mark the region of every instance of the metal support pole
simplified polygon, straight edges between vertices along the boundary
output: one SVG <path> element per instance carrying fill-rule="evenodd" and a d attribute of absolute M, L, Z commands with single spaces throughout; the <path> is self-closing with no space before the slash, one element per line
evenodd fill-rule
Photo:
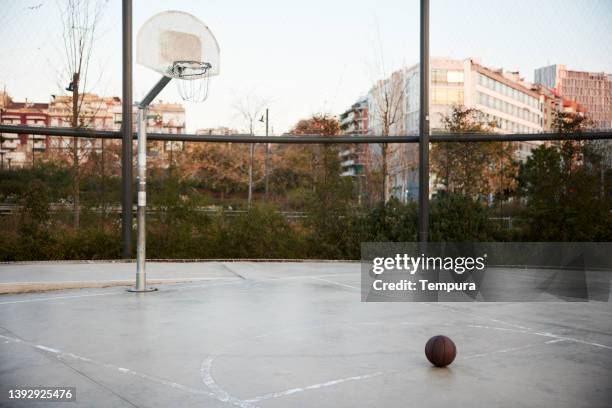
<path fill-rule="evenodd" d="M 147 134 L 146 130 L 147 120 L 147 108 L 150 103 L 164 88 L 168 84 L 172 78 L 163 76 L 138 105 L 137 123 L 138 127 L 138 145 L 137 168 L 138 174 L 137 179 L 138 183 L 137 204 L 137 260 L 136 283 L 134 288 L 130 289 L 131 292 L 150 292 L 158 289 L 146 287 L 146 274 L 145 270 L 146 262 L 146 176 L 147 170 L 146 166 L 147 156 Z"/>
<path fill-rule="evenodd" d="M 252 202 L 253 178 L 253 170 L 254 152 L 255 144 L 251 142 L 250 147 L 250 157 L 249 161 L 248 180 L 248 207 L 250 210 Z"/>
<path fill-rule="evenodd" d="M 264 173 L 265 181 L 265 196 L 267 202 L 269 193 L 269 143 L 266 142 L 265 147 Z M 269 110 L 270 109 L 266 108 L 265 121 L 266 130 L 265 131 L 265 136 L 268 137 L 269 135 Z"/>
<path fill-rule="evenodd" d="M 420 135 L 419 148 L 419 242 L 424 243 L 428 242 L 428 231 L 429 183 L 429 76 L 429 0 L 421 0 L 420 27 L 421 31 L 420 38 L 420 112 L 419 131 Z"/>
<path fill-rule="evenodd" d="M 133 130 L 132 117 L 133 113 L 132 106 L 132 7 L 132 0 L 122 0 L 122 48 L 123 80 L 122 101 L 122 189 L 121 193 L 122 215 L 122 258 L 127 259 L 132 258 L 132 223 L 133 219 L 132 208 L 132 156 Z"/>
<path fill-rule="evenodd" d="M 147 107 L 155 98 L 165 87 L 172 79 L 171 77 L 162 76 L 159 80 L 138 105 L 140 107 Z"/>
<path fill-rule="evenodd" d="M 137 178 L 138 182 L 137 195 L 137 260 L 136 283 L 135 290 L 143 292 L 146 288 L 146 273 L 145 269 L 146 253 L 146 158 L 146 143 L 146 108 L 138 108 L 138 133 Z"/>
<path fill-rule="evenodd" d="M 133 292 L 145 292 L 154 291 L 154 288 L 147 288 L 146 283 L 146 273 L 145 269 L 146 261 L 146 172 L 147 150 L 146 117 L 147 107 L 139 106 L 137 115 L 138 131 L 137 176 L 138 185 L 137 194 L 137 259 L 136 282 L 135 287 L 129 290 Z"/>

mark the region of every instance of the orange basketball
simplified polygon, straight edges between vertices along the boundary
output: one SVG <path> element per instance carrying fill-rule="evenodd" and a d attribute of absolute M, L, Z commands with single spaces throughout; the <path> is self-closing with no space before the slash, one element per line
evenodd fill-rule
<path fill-rule="evenodd" d="M 438 335 L 429 339 L 425 347 L 425 354 L 428 360 L 435 366 L 440 367 L 444 367 L 452 363 L 456 356 L 456 346 L 450 338 L 442 335 Z"/>

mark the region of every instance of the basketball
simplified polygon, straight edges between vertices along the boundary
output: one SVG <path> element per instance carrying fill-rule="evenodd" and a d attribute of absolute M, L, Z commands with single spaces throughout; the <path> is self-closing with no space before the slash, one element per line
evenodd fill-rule
<path fill-rule="evenodd" d="M 436 367 L 444 367 L 452 363 L 456 356 L 456 347 L 451 339 L 443 335 L 437 335 L 428 340 L 425 347 L 425 354 L 428 360 Z"/>

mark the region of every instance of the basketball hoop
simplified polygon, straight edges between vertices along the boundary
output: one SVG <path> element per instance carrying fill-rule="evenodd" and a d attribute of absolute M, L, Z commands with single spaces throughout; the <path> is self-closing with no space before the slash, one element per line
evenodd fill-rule
<path fill-rule="evenodd" d="M 175 82 L 177 89 L 183 101 L 197 102 L 203 102 L 208 96 L 210 73 L 212 66 L 209 62 L 189 61 L 175 61 L 169 69 L 167 75 L 180 80 Z"/>
<path fill-rule="evenodd" d="M 166 11 L 155 15 L 148 20 L 139 31 L 137 57 L 139 63 L 168 77 L 176 79 L 176 87 L 183 100 L 193 102 L 203 102 L 208 96 L 210 77 L 218 75 L 219 71 L 220 50 L 216 39 L 208 27 L 201 21 L 193 15 L 179 11 Z"/>

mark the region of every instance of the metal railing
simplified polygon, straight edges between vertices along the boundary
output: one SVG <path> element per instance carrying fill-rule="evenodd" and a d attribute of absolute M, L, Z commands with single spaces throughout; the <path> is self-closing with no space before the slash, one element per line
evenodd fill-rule
<path fill-rule="evenodd" d="M 360 135 L 332 136 L 308 135 L 256 136 L 246 134 L 218 135 L 178 134 L 155 133 L 147 133 L 147 139 L 155 141 L 215 142 L 232 143 L 261 143 L 284 144 L 365 144 L 388 143 L 419 143 L 419 135 L 404 135 L 392 136 L 372 135 L 364 136 Z M 511 134 L 495 133 L 462 133 L 432 132 L 429 143 L 452 142 L 502 142 L 580 140 L 612 140 L 612 129 L 573 133 L 546 132 L 540 133 L 515 133 Z M 39 127 L 19 125 L 0 125 L 0 133 L 38 135 L 86 138 L 117 139 L 122 139 L 122 131 L 99 130 L 83 128 Z M 134 133 L 134 141 L 138 134 Z"/>

